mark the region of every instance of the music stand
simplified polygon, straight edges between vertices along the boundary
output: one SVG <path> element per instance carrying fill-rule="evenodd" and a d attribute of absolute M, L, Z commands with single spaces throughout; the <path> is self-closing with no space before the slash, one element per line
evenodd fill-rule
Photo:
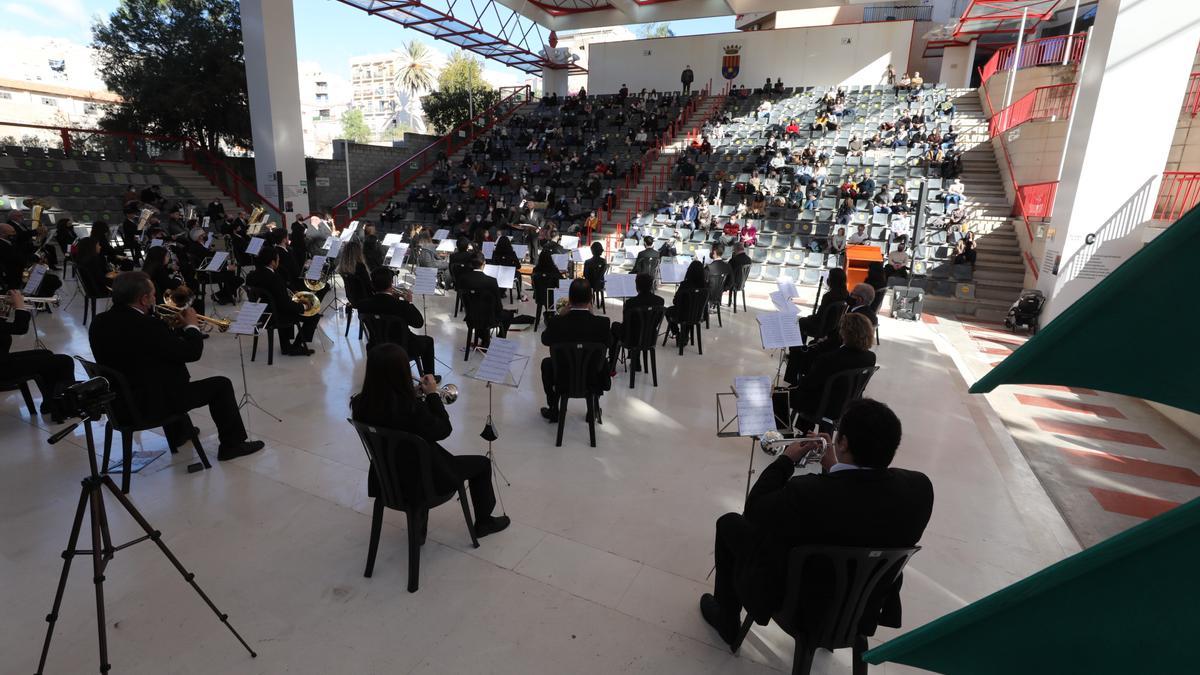
<path fill-rule="evenodd" d="M 248 389 L 243 345 L 241 341 L 243 336 L 256 336 L 260 326 L 266 327 L 273 318 L 272 314 L 265 311 L 267 304 L 247 302 L 242 307 L 230 328 L 238 343 L 241 374 L 243 386 L 243 393 L 238 404 L 239 410 L 248 405 L 252 406 L 281 424 L 282 419 L 267 410 L 256 401 Z"/>
<path fill-rule="evenodd" d="M 505 481 L 506 486 L 512 486 L 496 462 L 493 445 L 498 438 L 493 421 L 493 385 L 497 384 L 515 389 L 520 387 L 531 356 L 516 353 L 517 345 L 515 341 L 502 338 L 493 338 L 488 348 L 475 347 L 485 357 L 469 368 L 465 375 L 470 378 L 485 381 L 488 392 L 488 413 L 485 425 L 485 436 L 488 446 L 486 454 L 495 469 L 495 474 Z M 500 494 L 497 479 L 497 495 L 503 514 L 504 507 Z"/>

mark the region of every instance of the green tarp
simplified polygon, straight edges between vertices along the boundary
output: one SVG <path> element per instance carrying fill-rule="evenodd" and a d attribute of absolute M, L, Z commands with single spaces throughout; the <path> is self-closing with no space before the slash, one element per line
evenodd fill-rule
<path fill-rule="evenodd" d="M 1090 388 L 1137 397 L 1200 413 L 1200 344 L 1200 315 L 1196 310 L 1196 262 L 1200 257 L 1200 207 L 1193 209 L 1129 259 L 972 386 L 971 393 L 986 393 L 1003 384 L 1050 384 Z"/>
<path fill-rule="evenodd" d="M 1196 499 L 1117 535 L 976 602 L 877 647 L 864 656 L 869 663 L 894 662 L 954 675 L 1073 674 L 1101 675 L 1168 674 L 1200 672 L 1195 643 L 1200 634 L 1200 499 Z"/>

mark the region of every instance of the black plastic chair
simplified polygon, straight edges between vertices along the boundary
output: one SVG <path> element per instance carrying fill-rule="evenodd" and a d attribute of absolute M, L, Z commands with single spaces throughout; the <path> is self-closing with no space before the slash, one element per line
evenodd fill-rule
<path fill-rule="evenodd" d="M 706 321 L 709 298 L 709 290 L 705 288 L 695 288 L 686 292 L 682 300 L 675 308 L 675 324 L 679 355 L 683 355 L 684 348 L 694 340 L 700 355 L 703 354 L 701 334 L 701 324 Z M 667 344 L 669 333 L 664 336 L 663 347 Z"/>
<path fill-rule="evenodd" d="M 272 299 L 269 293 L 258 287 L 246 285 L 243 288 L 249 302 L 260 302 L 265 303 L 267 307 L 256 329 L 252 342 L 251 362 L 255 362 L 259 341 L 259 332 L 265 330 L 267 337 L 268 365 L 273 365 L 273 359 L 274 355 L 278 322 L 282 320 L 276 313 Z"/>
<path fill-rule="evenodd" d="M 805 422 L 808 430 L 814 425 L 820 425 L 822 431 L 830 432 L 836 429 L 842 412 L 849 403 L 862 398 L 871 379 L 881 366 L 873 366 L 865 368 L 844 370 L 835 374 L 825 382 L 820 400 L 814 410 L 806 412 L 797 412 L 797 422 L 792 426 L 799 426 L 800 422 Z"/>
<path fill-rule="evenodd" d="M 37 411 L 28 382 L 36 380 L 35 375 L 30 375 L 11 378 L 4 378 L 0 379 L 0 392 L 20 391 L 27 409 L 31 417 L 36 415 Z"/>
<path fill-rule="evenodd" d="M 428 444 L 418 436 L 397 430 L 374 426 L 348 419 L 357 432 L 378 479 L 379 493 L 374 500 L 368 556 L 364 577 L 372 576 L 381 531 L 384 508 L 405 512 L 407 521 L 409 570 L 407 591 L 417 592 L 419 581 L 420 549 L 425 540 L 429 511 L 457 496 L 461 506 L 473 546 L 479 547 L 463 481 L 458 482 L 456 490 L 441 495 L 434 487 L 432 451 Z"/>
<path fill-rule="evenodd" d="M 732 651 L 736 653 L 751 628 L 753 621 L 765 626 L 772 620 L 795 639 L 792 675 L 809 675 L 815 651 L 820 648 L 829 650 L 853 648 L 853 675 L 867 675 L 867 663 L 861 659 L 867 648 L 867 637 L 873 635 L 878 625 L 881 607 L 907 563 L 921 547 L 885 548 L 818 546 L 803 546 L 792 549 L 789 555 L 785 596 L 781 608 L 770 617 L 755 617 L 747 613 Z"/>
<path fill-rule="evenodd" d="M 460 292 L 464 313 L 464 320 L 467 327 L 466 346 L 464 352 L 464 362 L 470 359 L 472 343 L 482 335 L 490 335 L 490 331 L 498 327 L 499 318 L 496 313 L 495 300 L 491 292 L 477 289 L 471 289 Z"/>
<path fill-rule="evenodd" d="M 346 323 L 344 337 L 348 337 L 350 326 L 357 303 L 368 297 L 370 293 L 363 286 L 360 279 L 350 274 L 340 274 L 343 283 L 343 287 L 346 297 L 345 317 Z M 364 324 L 360 315 L 358 337 L 362 340 L 364 333 Z"/>
<path fill-rule="evenodd" d="M 622 326 L 628 341 L 622 346 L 627 355 L 627 367 L 630 377 L 629 387 L 633 388 L 635 383 L 636 369 L 628 368 L 628 362 L 632 361 L 636 366 L 640 361 L 643 372 L 649 371 L 652 375 L 653 386 L 658 387 L 657 376 L 656 353 L 657 339 L 665 313 L 663 307 L 640 307 L 629 310 L 627 322 Z"/>
<path fill-rule="evenodd" d="M 608 269 L 608 262 L 602 258 L 593 257 L 584 264 L 584 277 L 588 282 L 591 288 L 593 305 L 598 308 L 601 312 L 606 314 L 605 305 L 605 275 Z"/>
<path fill-rule="evenodd" d="M 538 331 L 542 319 L 542 315 L 546 308 L 553 308 L 552 296 L 562 277 L 558 274 L 540 273 L 535 272 L 532 276 L 533 293 L 535 301 L 535 317 L 534 332 Z"/>
<path fill-rule="evenodd" d="M 708 280 L 708 308 L 715 308 L 719 327 L 723 327 L 721 311 L 722 299 L 725 289 L 727 274 L 712 271 L 710 266 Z M 706 328 L 710 328 L 709 309 L 707 308 L 703 316 Z"/>
<path fill-rule="evenodd" d="M 831 301 L 818 309 L 815 314 L 800 319 L 800 325 L 803 336 L 809 342 L 823 338 L 835 331 L 848 308 L 848 304 L 844 301 Z M 809 330 L 813 331 L 810 336 Z"/>
<path fill-rule="evenodd" d="M 458 285 L 459 276 L 464 272 L 468 271 L 473 268 L 465 263 L 453 263 L 448 268 L 450 277 L 456 292 L 455 302 L 452 317 L 457 318 L 460 309 L 464 309 L 463 297 Z"/>
<path fill-rule="evenodd" d="M 396 316 L 359 312 L 360 321 L 365 328 L 367 337 L 367 348 L 370 349 L 379 344 L 390 343 L 398 344 L 407 351 L 409 350 L 408 331 L 401 318 Z"/>
<path fill-rule="evenodd" d="M 732 287 L 728 291 L 728 306 L 732 307 L 734 314 L 738 312 L 738 296 L 741 296 L 742 311 L 746 311 L 746 304 L 745 287 L 749 277 L 751 265 L 743 265 L 734 269 L 734 278 Z"/>
<path fill-rule="evenodd" d="M 84 312 L 82 324 L 86 327 L 89 315 L 94 318 L 97 313 L 97 300 L 103 298 L 110 298 L 112 293 L 105 288 L 97 288 L 88 274 L 77 270 L 77 279 L 84 296 L 83 305 Z"/>
<path fill-rule="evenodd" d="M 596 447 L 595 425 L 603 422 L 599 402 L 601 392 L 597 381 L 608 367 L 606 355 L 607 349 L 602 343 L 566 343 L 550 346 L 550 352 L 555 388 L 558 399 L 558 419 L 556 447 L 561 447 L 564 431 L 568 400 L 572 398 L 582 398 L 586 401 L 590 443 L 591 447 Z"/>
<path fill-rule="evenodd" d="M 111 390 L 116 396 L 112 403 L 112 411 L 106 418 L 102 460 L 104 473 L 108 472 L 114 430 L 121 432 L 122 450 L 122 493 L 129 493 L 133 454 L 133 434 L 140 431 L 163 428 L 170 452 L 175 455 L 179 450 L 166 432 L 165 427 L 176 422 L 182 422 L 188 419 L 187 413 L 175 413 L 152 419 L 145 416 L 137 406 L 127 379 L 120 373 L 111 368 L 97 364 L 76 356 L 89 378 L 104 377 L 109 383 Z M 194 427 L 191 427 L 191 441 L 203 468 L 210 469 L 211 465 Z"/>

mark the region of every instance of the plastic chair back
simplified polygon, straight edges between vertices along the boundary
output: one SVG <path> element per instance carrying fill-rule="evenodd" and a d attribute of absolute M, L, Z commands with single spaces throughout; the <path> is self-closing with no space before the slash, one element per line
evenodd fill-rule
<path fill-rule="evenodd" d="M 434 486 L 433 461 L 431 448 L 421 437 L 409 433 L 359 422 L 351 419 L 350 423 L 354 426 L 378 478 L 380 497 L 387 508 L 408 512 L 431 508 L 447 501 L 454 493 L 439 495 Z"/>
<path fill-rule="evenodd" d="M 553 345 L 550 350 L 556 389 L 560 396 L 571 398 L 586 398 L 596 393 L 600 388 L 600 377 L 607 367 L 606 356 L 607 348 L 601 343 L 577 343 L 573 342 Z"/>
<path fill-rule="evenodd" d="M 114 428 L 141 429 L 157 426 L 147 421 L 135 402 L 131 388 L 125 376 L 112 368 L 88 361 L 81 357 L 76 356 L 89 378 L 101 377 L 106 379 L 109 383 L 111 391 L 116 394 L 116 398 L 111 402 L 111 413 L 108 420 Z"/>
<path fill-rule="evenodd" d="M 627 314 L 628 318 L 624 328 L 627 341 L 625 346 L 627 350 L 651 350 L 655 348 L 658 336 L 666 310 L 662 307 L 638 307 L 629 310 Z"/>

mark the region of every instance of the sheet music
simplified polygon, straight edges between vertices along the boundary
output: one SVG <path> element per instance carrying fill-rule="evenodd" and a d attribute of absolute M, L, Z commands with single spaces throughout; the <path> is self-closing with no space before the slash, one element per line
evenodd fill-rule
<path fill-rule="evenodd" d="M 555 311 L 560 301 L 568 299 L 569 295 L 569 288 L 560 288 L 552 289 L 553 300 L 552 301 L 553 307 L 549 308 L 551 311 Z"/>
<path fill-rule="evenodd" d="M 495 246 L 495 242 L 491 241 L 483 241 L 482 244 L 482 250 L 485 260 L 491 260 L 494 254 Z"/>
<path fill-rule="evenodd" d="M 562 235 L 559 244 L 565 249 L 570 250 L 579 247 L 579 237 L 576 235 Z"/>
<path fill-rule="evenodd" d="M 402 239 L 402 235 L 398 233 L 389 233 L 384 236 L 382 243 L 383 246 L 392 246 L 395 244 L 401 243 Z"/>
<path fill-rule="evenodd" d="M 204 245 L 205 249 L 211 249 L 213 245 L 214 237 L 214 233 L 208 233 L 206 241 Z"/>
<path fill-rule="evenodd" d="M 215 253 L 203 269 L 203 271 L 210 272 L 218 272 L 223 269 L 229 252 L 221 251 Z"/>
<path fill-rule="evenodd" d="M 267 307 L 266 303 L 245 302 L 241 307 L 229 329 L 230 333 L 241 335 L 253 335 L 261 317 Z"/>
<path fill-rule="evenodd" d="M 516 255 L 518 260 L 524 260 L 529 254 L 529 246 L 521 244 L 513 244 L 512 247 Z"/>
<path fill-rule="evenodd" d="M 337 238 L 327 238 L 325 241 L 325 249 L 326 247 L 328 257 L 332 258 L 336 258 L 339 254 L 342 241 Z"/>
<path fill-rule="evenodd" d="M 415 277 L 411 286 L 411 292 L 415 295 L 432 295 L 436 294 L 437 279 L 437 269 L 430 267 L 417 267 L 415 270 Z"/>
<path fill-rule="evenodd" d="M 209 216 L 205 216 L 202 221 L 201 227 L 206 230 L 209 228 L 211 218 Z M 209 243 L 206 245 L 211 246 L 211 233 L 210 236 Z"/>
<path fill-rule="evenodd" d="M 406 243 L 393 243 L 390 248 L 388 253 L 389 261 L 390 267 L 399 267 L 403 265 L 410 245 Z"/>
<path fill-rule="evenodd" d="M 149 248 L 159 247 L 164 245 L 164 240 L 160 238 L 156 238 L 151 240 L 149 244 Z"/>
<path fill-rule="evenodd" d="M 778 309 L 780 313 L 788 314 L 795 316 L 799 314 L 799 307 L 794 303 L 790 299 L 783 290 L 778 290 L 768 294 L 774 306 Z"/>
<path fill-rule="evenodd" d="M 454 252 L 456 249 L 456 241 L 448 238 L 440 241 L 435 250 L 438 252 Z"/>
<path fill-rule="evenodd" d="M 560 271 L 566 271 L 568 267 L 568 254 L 553 254 L 552 257 L 553 260 Z"/>
<path fill-rule="evenodd" d="M 575 262 L 584 263 L 590 257 L 591 253 L 589 248 L 583 247 L 585 248 L 577 248 L 572 250 L 570 255 Z"/>
<path fill-rule="evenodd" d="M 786 278 L 780 278 L 777 282 L 778 290 L 783 292 L 788 299 L 798 297 L 798 293 L 793 280 Z"/>
<path fill-rule="evenodd" d="M 248 243 L 246 250 L 247 254 L 252 255 L 259 255 L 265 240 L 259 237 L 253 237 Z"/>
<path fill-rule="evenodd" d="M 43 264 L 38 264 L 33 267 L 27 283 L 20 293 L 26 296 L 35 296 L 38 289 L 41 285 L 48 266 Z"/>
<path fill-rule="evenodd" d="M 635 279 L 635 275 L 627 273 L 610 273 L 605 275 L 605 296 L 613 298 L 625 298 L 637 296 Z"/>
<path fill-rule="evenodd" d="M 447 239 L 449 236 L 449 230 L 445 228 L 440 229 L 436 230 L 432 238 L 433 240 L 440 241 Z"/>
<path fill-rule="evenodd" d="M 149 218 L 153 215 L 153 211 L 145 207 L 140 213 L 137 225 L 137 230 L 140 232 L 144 230 L 148 222 Z"/>
<path fill-rule="evenodd" d="M 511 368 L 514 357 L 517 356 L 517 342 L 501 338 L 493 338 L 475 375 L 477 379 L 483 380 L 500 384 L 509 384 Z"/>
<path fill-rule="evenodd" d="M 735 390 L 737 394 L 737 410 L 739 427 L 738 432 L 740 436 L 757 436 L 776 429 L 776 423 L 771 398 L 771 387 L 770 378 L 765 376 L 735 378 Z"/>
<path fill-rule="evenodd" d="M 345 227 L 338 237 L 342 241 L 349 241 L 356 231 L 360 222 L 356 220 L 349 223 L 346 228 Z"/>
<path fill-rule="evenodd" d="M 757 316 L 763 348 L 768 349 L 777 349 L 803 345 L 803 339 L 796 316 L 778 312 L 773 313 L 762 313 Z"/>
<path fill-rule="evenodd" d="M 312 281 L 319 281 L 323 275 L 325 263 L 327 258 L 321 254 L 313 257 L 305 274 L 304 279 Z"/>
<path fill-rule="evenodd" d="M 664 283 L 682 283 L 688 265 L 680 263 L 670 263 L 668 264 L 661 264 L 660 269 L 661 281 Z"/>
<path fill-rule="evenodd" d="M 516 268 L 511 266 L 504 266 L 485 264 L 483 270 L 486 275 L 496 279 L 498 287 L 503 290 L 513 286 L 516 272 Z"/>

